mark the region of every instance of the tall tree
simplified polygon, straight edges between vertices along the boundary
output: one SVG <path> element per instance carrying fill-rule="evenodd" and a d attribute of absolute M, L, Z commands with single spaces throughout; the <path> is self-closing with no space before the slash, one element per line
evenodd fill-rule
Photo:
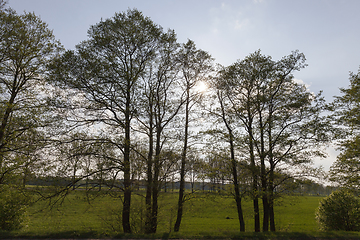
<path fill-rule="evenodd" d="M 359 149 L 360 143 L 360 108 L 360 68 L 358 73 L 350 73 L 350 84 L 348 88 L 339 88 L 343 96 L 337 96 L 333 103 L 333 115 L 336 125 L 338 126 L 337 139 L 340 140 L 339 144 L 339 148 L 341 151 L 336 160 L 331 167 L 330 172 L 331 174 L 330 179 L 333 181 L 338 183 L 342 186 L 358 190 L 360 185 L 360 153 Z"/>
<path fill-rule="evenodd" d="M 294 81 L 292 73 L 306 66 L 304 55 L 296 51 L 278 61 L 274 61 L 268 56 L 263 55 L 258 51 L 230 66 L 224 76 L 224 81 L 228 87 L 228 97 L 233 104 L 232 108 L 238 119 L 242 122 L 244 131 L 247 134 L 250 164 L 253 169 L 253 179 L 257 178 L 259 173 L 261 187 L 259 191 L 263 206 L 263 231 L 268 231 L 270 223 L 270 231 L 275 231 L 274 207 L 274 177 L 275 171 L 287 171 L 312 162 L 312 157 L 324 155 L 322 146 L 330 140 L 328 132 L 330 127 L 326 117 L 322 115 L 325 109 L 325 103 L 320 94 L 316 95 L 308 91 L 305 86 Z M 260 231 L 256 202 L 254 203 L 255 211 L 255 230 Z M 255 181 L 252 190 L 257 191 Z M 253 160 L 258 159 L 258 163 Z"/>
<path fill-rule="evenodd" d="M 245 223 L 243 215 L 242 204 L 242 191 L 240 190 L 239 177 L 240 172 L 239 167 L 240 166 L 237 154 L 236 155 L 237 149 L 237 135 L 238 126 L 236 121 L 231 108 L 231 103 L 227 97 L 226 91 L 224 87 L 224 83 L 221 77 L 215 77 L 211 84 L 214 89 L 213 97 L 215 100 L 215 102 L 206 102 L 207 108 L 211 116 L 215 116 L 214 122 L 218 122 L 222 123 L 225 127 L 225 129 L 219 128 L 214 124 L 212 125 L 218 129 L 211 130 L 208 132 L 214 137 L 218 139 L 211 142 L 218 142 L 219 138 L 224 139 L 229 145 L 229 169 L 231 169 L 232 180 L 234 192 L 234 198 L 236 203 L 239 222 L 240 227 L 240 231 L 245 231 Z M 223 75 L 223 71 L 219 71 L 219 76 Z M 220 133 L 221 136 L 215 136 L 215 133 Z M 222 152 L 221 149 L 217 151 Z"/>
<path fill-rule="evenodd" d="M 45 131 L 46 127 L 50 126 L 53 119 L 51 110 L 47 105 L 47 91 L 49 88 L 45 83 L 43 79 L 46 74 L 46 64 L 56 55 L 62 50 L 60 43 L 56 40 L 52 32 L 42 20 L 33 13 L 25 13 L 19 16 L 13 9 L 1 9 L 0 14 L 0 111 L 0 184 L 6 182 L 6 176 L 11 174 L 22 168 L 30 169 L 27 161 L 24 159 L 39 159 L 29 156 L 41 148 L 41 144 L 49 131 Z M 33 143 L 37 142 L 37 144 L 28 144 Z"/>
<path fill-rule="evenodd" d="M 140 83 L 140 77 L 145 74 L 149 63 L 155 58 L 159 40 L 162 34 L 162 28 L 154 23 L 140 12 L 134 9 L 123 13 L 116 13 L 114 17 L 104 20 L 90 28 L 88 32 L 88 39 L 77 46 L 76 51 L 68 51 L 60 58 L 52 64 L 53 76 L 57 82 L 62 83 L 66 87 L 76 90 L 82 100 L 80 104 L 83 110 L 82 114 L 77 115 L 77 119 L 87 124 L 101 123 L 110 130 L 106 134 L 107 139 L 113 143 L 123 155 L 117 162 L 123 173 L 123 189 L 124 193 L 123 200 L 122 226 L 125 233 L 131 233 L 130 213 L 131 197 L 131 164 L 130 153 L 132 148 L 131 137 L 132 122 L 137 111 Z"/>
<path fill-rule="evenodd" d="M 244 136 L 241 138 L 245 139 L 246 149 L 248 153 L 249 166 L 252 175 L 251 192 L 250 194 L 253 199 L 254 219 L 254 228 L 256 232 L 260 232 L 260 213 L 258 197 L 259 174 L 255 152 L 255 132 L 256 106 L 254 96 L 256 96 L 256 87 L 255 85 L 256 77 L 251 77 L 247 76 L 249 69 L 252 65 L 250 57 L 231 65 L 220 72 L 219 82 L 217 88 L 222 91 L 229 103 L 228 112 L 235 119 L 232 121 L 237 121 L 242 125 L 240 125 L 244 130 Z M 226 101 L 223 97 L 222 102 Z"/>
<path fill-rule="evenodd" d="M 184 92 L 184 126 L 183 145 L 181 158 L 180 175 L 180 183 L 177 216 L 173 231 L 178 232 L 180 228 L 183 212 L 184 196 L 185 186 L 186 164 L 189 137 L 189 127 L 191 110 L 198 100 L 201 93 L 194 91 L 196 85 L 199 81 L 204 80 L 212 69 L 212 62 L 213 60 L 209 54 L 203 50 L 197 49 L 194 42 L 188 39 L 188 42 L 184 44 L 178 55 L 182 77 L 182 81 L 181 86 Z"/>
<path fill-rule="evenodd" d="M 139 113 L 137 119 L 140 124 L 140 130 L 145 129 L 144 133 L 148 136 L 148 155 L 143 157 L 146 161 L 147 168 L 146 173 L 146 206 L 147 212 L 145 224 L 145 233 L 155 233 L 157 228 L 158 202 L 158 197 L 161 186 L 160 181 L 160 173 L 164 163 L 161 158 L 163 154 L 164 147 L 168 142 L 168 136 L 166 136 L 167 129 L 178 113 L 182 105 L 182 96 L 176 91 L 179 86 L 178 79 L 179 65 L 176 58 L 178 51 L 179 45 L 176 41 L 176 37 L 174 31 L 170 31 L 162 36 L 156 56 L 153 61 L 149 66 L 146 73 L 142 77 L 143 89 L 142 87 L 143 97 L 139 106 Z"/>
<path fill-rule="evenodd" d="M 244 232 L 245 230 L 245 225 L 242 208 L 242 202 L 241 204 L 242 199 L 240 191 L 239 183 L 238 178 L 239 173 L 238 172 L 238 162 L 235 158 L 235 140 L 234 131 L 232 128 L 231 123 L 230 123 L 226 112 L 226 108 L 224 104 L 224 97 L 222 92 L 218 90 L 217 94 L 220 105 L 221 113 L 221 117 L 228 131 L 228 139 L 230 147 L 230 151 L 231 169 L 232 170 L 235 198 L 237 208 L 238 216 L 240 227 L 240 231 Z"/>

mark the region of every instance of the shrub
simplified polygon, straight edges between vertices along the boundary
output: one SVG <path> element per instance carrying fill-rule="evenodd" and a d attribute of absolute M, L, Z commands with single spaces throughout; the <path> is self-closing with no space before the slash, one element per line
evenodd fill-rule
<path fill-rule="evenodd" d="M 340 190 L 332 193 L 327 197 L 321 200 L 318 208 L 316 212 L 316 218 L 320 226 L 320 230 L 333 230 L 356 231 L 360 231 L 360 202 L 359 198 L 355 197 L 352 193 L 346 190 Z"/>
<path fill-rule="evenodd" d="M 27 203 L 27 199 L 22 193 L 15 189 L 9 186 L 5 185 L 0 185 L 0 230 L 5 230 L 9 231 L 21 228 L 21 224 L 23 221 Z"/>

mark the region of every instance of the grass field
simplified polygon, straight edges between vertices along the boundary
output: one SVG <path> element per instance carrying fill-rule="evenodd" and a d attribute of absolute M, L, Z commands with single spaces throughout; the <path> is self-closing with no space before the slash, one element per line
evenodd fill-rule
<path fill-rule="evenodd" d="M 131 236 L 131 238 L 142 238 L 146 237 L 161 238 L 228 238 L 251 237 L 268 236 L 263 239 L 277 239 L 282 236 L 293 236 L 300 239 L 305 237 L 322 236 L 328 237 L 337 235 L 358 238 L 360 234 L 354 233 L 319 233 L 315 217 L 315 210 L 318 206 L 321 196 L 309 196 L 287 197 L 278 201 L 275 210 L 276 223 L 278 233 L 257 234 L 253 233 L 252 203 L 248 200 L 244 201 L 243 206 L 246 225 L 246 233 L 239 234 L 239 223 L 237 219 L 236 207 L 232 198 L 219 195 L 209 195 L 199 194 L 185 203 L 185 213 L 179 233 L 172 233 L 172 229 L 176 215 L 176 202 L 178 195 L 174 193 L 168 193 L 160 195 L 160 203 L 158 233 L 152 236 L 137 234 Z M 99 196 L 89 201 L 83 191 L 75 191 L 66 198 L 62 204 L 51 209 L 45 208 L 46 204 L 39 201 L 29 208 L 24 229 L 9 233 L 0 232 L 0 238 L 17 238 L 21 237 L 32 238 L 98 238 L 102 237 L 113 238 L 130 237 L 122 234 L 120 226 L 121 199 L 105 195 Z M 143 209 L 144 199 L 138 195 L 134 194 L 132 200 L 132 216 L 133 228 L 134 232 L 140 232 L 142 228 Z"/>

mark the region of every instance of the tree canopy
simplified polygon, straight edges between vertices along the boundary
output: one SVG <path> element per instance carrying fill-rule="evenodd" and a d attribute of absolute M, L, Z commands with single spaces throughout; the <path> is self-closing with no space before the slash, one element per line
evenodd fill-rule
<path fill-rule="evenodd" d="M 33 156 L 45 139 L 51 131 L 45 132 L 46 127 L 53 127 L 54 116 L 50 107 L 47 103 L 47 92 L 49 89 L 46 85 L 44 78 L 46 74 L 46 64 L 63 49 L 60 44 L 55 38 L 52 32 L 42 20 L 33 13 L 26 13 L 19 15 L 11 9 L 0 10 L 0 110 L 0 183 L 6 182 L 6 176 L 10 176 L 14 172 L 24 169 L 29 155 Z"/>
<path fill-rule="evenodd" d="M 337 96 L 333 103 L 333 116 L 339 131 L 336 132 L 336 136 L 339 141 L 340 154 L 338 155 L 336 160 L 331 167 L 330 172 L 330 179 L 335 182 L 343 186 L 359 190 L 360 182 L 360 137 L 359 133 L 360 127 L 360 103 L 360 71 L 356 74 L 351 72 L 349 77 L 350 85 L 348 88 L 339 88 L 343 96 Z"/>
<path fill-rule="evenodd" d="M 304 85 L 298 83 L 294 80 L 293 73 L 305 67 L 305 55 L 296 51 L 278 61 L 272 60 L 270 56 L 265 56 L 258 51 L 220 71 L 219 76 L 215 83 L 218 98 L 220 102 L 220 115 L 226 127 L 230 138 L 230 147 L 235 139 L 241 140 L 237 145 L 241 152 L 237 155 L 238 161 L 242 158 L 248 159 L 253 181 L 252 186 L 255 216 L 255 229 L 260 231 L 259 211 L 257 197 L 262 198 L 264 212 L 263 223 L 263 230 L 267 232 L 269 221 L 271 230 L 275 232 L 275 223 L 273 214 L 274 194 L 277 184 L 283 180 L 275 178 L 275 172 L 293 175 L 298 171 L 302 171 L 301 166 L 312 162 L 313 158 L 317 156 L 322 156 L 324 151 L 321 147 L 329 141 L 330 137 L 328 133 L 329 123 L 322 114 L 325 109 L 325 103 L 320 94 L 316 95 L 308 91 Z"/>

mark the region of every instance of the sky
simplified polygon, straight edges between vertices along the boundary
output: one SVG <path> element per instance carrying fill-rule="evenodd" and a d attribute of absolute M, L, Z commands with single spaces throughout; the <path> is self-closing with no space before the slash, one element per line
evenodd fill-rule
<path fill-rule="evenodd" d="M 193 40 L 197 47 L 210 53 L 217 63 L 227 66 L 260 49 L 262 54 L 271 56 L 274 60 L 278 60 L 296 50 L 305 54 L 308 66 L 300 71 L 293 74 L 295 78 L 307 85 L 310 91 L 317 93 L 321 91 L 328 102 L 333 101 L 333 96 L 341 96 L 339 88 L 349 86 L 349 72 L 358 72 L 360 64 L 360 0 L 354 0 L 184 0 L 8 0 L 8 5 L 19 13 L 28 12 L 33 12 L 41 18 L 53 31 L 56 38 L 63 44 L 66 49 L 75 49 L 76 45 L 87 38 L 87 31 L 91 25 L 95 25 L 103 19 L 112 18 L 116 12 L 123 12 L 129 9 L 136 8 L 163 28 L 175 30 L 179 43 L 184 43 L 189 39 Z M 325 169 L 329 168 L 336 156 L 334 149 L 329 148 L 329 157 L 321 162 Z"/>

